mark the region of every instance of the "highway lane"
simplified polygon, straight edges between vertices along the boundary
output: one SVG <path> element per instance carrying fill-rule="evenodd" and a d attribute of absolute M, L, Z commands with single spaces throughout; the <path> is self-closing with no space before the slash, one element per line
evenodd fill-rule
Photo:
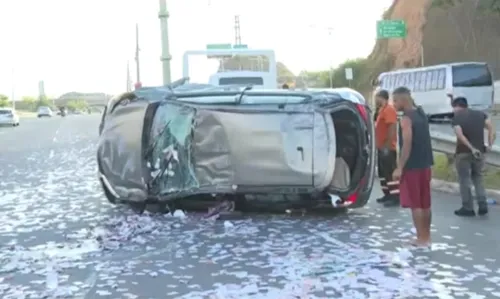
<path fill-rule="evenodd" d="M 367 208 L 334 217 L 253 216 L 227 222 L 204 221 L 195 215 L 180 217 L 150 214 L 136 215 L 126 208 L 109 205 L 102 195 L 96 179 L 95 148 L 99 115 L 81 116 L 26 121 L 20 128 L 1 128 L 0 136 L 0 298 L 186 298 L 348 298 L 461 298 L 500 298 L 500 245 L 498 207 L 492 207 L 490 217 L 465 219 L 453 216 L 453 211 L 460 203 L 456 196 L 434 193 L 434 242 L 432 251 L 411 251 L 403 249 L 404 243 L 411 235 L 410 219 L 406 210 L 382 208 L 372 201 Z M 377 188 L 372 198 L 381 195 Z"/>

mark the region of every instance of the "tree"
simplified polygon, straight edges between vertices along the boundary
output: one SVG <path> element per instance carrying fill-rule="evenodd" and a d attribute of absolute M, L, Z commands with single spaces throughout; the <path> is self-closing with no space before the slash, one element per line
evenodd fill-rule
<path fill-rule="evenodd" d="M 323 71 L 301 71 L 297 77 L 297 81 L 296 86 L 299 87 L 322 88 L 330 87 L 329 86 L 329 72 L 330 71 L 327 70 Z"/>
<path fill-rule="evenodd" d="M 78 111 L 85 110 L 88 108 L 88 104 L 86 101 L 82 100 L 69 100 L 66 105 L 69 110 L 74 111 Z"/>
<path fill-rule="evenodd" d="M 500 0 L 474 0 L 473 2 L 476 2 L 475 7 L 479 10 L 483 12 L 490 13 L 495 13 L 500 14 Z M 463 0 L 433 0 L 432 5 L 435 7 L 439 7 L 445 9 L 450 8 L 457 5 L 463 4 L 465 1 Z M 471 2 L 471 1 L 472 0 L 468 0 L 467 2 Z"/>
<path fill-rule="evenodd" d="M 26 110 L 33 111 L 37 108 L 37 101 L 35 97 L 28 96 L 24 96 L 23 95 L 22 100 L 19 106 Z"/>
<path fill-rule="evenodd" d="M 37 108 L 42 106 L 46 106 L 50 107 L 51 106 L 51 102 L 49 100 L 46 96 L 43 96 L 39 97 L 37 104 L 36 103 Z"/>
<path fill-rule="evenodd" d="M 10 102 L 8 97 L 6 95 L 0 94 L 0 107 L 6 107 L 10 106 Z"/>
<path fill-rule="evenodd" d="M 333 87 L 350 87 L 357 90 L 362 90 L 366 88 L 365 84 L 366 79 L 365 79 L 367 71 L 367 60 L 363 58 L 348 60 L 340 65 L 332 71 L 332 79 Z M 353 75 L 353 79 L 350 83 L 346 78 L 345 71 L 348 68 L 352 69 Z M 327 81 L 322 84 L 325 86 L 330 86 L 330 76 L 329 77 L 322 79 Z"/>

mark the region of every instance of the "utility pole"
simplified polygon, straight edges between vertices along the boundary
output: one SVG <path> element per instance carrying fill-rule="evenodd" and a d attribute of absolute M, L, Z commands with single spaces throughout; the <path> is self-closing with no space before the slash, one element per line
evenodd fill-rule
<path fill-rule="evenodd" d="M 241 45 L 241 39 L 240 24 L 240 20 L 238 15 L 235 15 L 234 20 L 234 45 Z M 239 66 L 239 70 L 242 70 L 243 68 L 240 57 L 237 58 L 237 59 Z M 220 60 L 220 64 L 223 65 L 224 65 L 224 60 L 222 57 Z M 250 68 L 252 68 L 252 65 L 250 65 Z"/>
<path fill-rule="evenodd" d="M 162 54 L 161 59 L 162 63 L 163 79 L 163 84 L 167 85 L 171 83 L 171 69 L 170 62 L 172 58 L 170 54 L 169 47 L 168 21 L 169 15 L 167 8 L 166 0 L 159 0 L 159 8 L 160 6 L 158 17 L 160 20 L 161 36 Z"/>
<path fill-rule="evenodd" d="M 241 45 L 241 38 L 240 23 L 240 19 L 238 15 L 235 16 L 234 25 L 235 41 L 235 45 Z"/>
<path fill-rule="evenodd" d="M 135 53 L 136 69 L 136 89 L 141 87 L 142 85 L 140 75 L 140 56 L 139 37 L 139 27 L 137 23 L 136 25 L 136 49 Z"/>

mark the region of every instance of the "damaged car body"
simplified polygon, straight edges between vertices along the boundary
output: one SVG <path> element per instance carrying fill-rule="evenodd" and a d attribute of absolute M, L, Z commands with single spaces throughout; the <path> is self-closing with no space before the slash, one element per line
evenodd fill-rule
<path fill-rule="evenodd" d="M 104 112 L 100 128 L 100 138 L 97 155 L 100 181 L 109 202 L 135 205 L 156 204 L 165 205 L 169 208 L 203 210 L 222 200 L 230 200 L 236 207 L 245 210 L 322 209 L 327 206 L 336 208 L 363 207 L 369 199 L 374 179 L 374 131 L 371 113 L 362 96 L 352 89 L 340 89 L 292 91 L 286 90 L 253 91 L 249 88 L 222 88 L 208 85 L 178 84 L 174 86 L 141 89 L 121 95 L 111 100 Z"/>

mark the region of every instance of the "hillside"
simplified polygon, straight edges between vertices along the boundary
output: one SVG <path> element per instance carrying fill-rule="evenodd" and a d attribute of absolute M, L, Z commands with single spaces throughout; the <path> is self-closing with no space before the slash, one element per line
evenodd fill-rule
<path fill-rule="evenodd" d="M 500 78 L 500 15 L 499 11 L 500 1 L 494 0 L 394 0 L 393 4 L 384 15 L 384 19 L 401 19 L 406 21 L 408 29 L 407 39 L 378 40 L 372 52 L 367 59 L 367 66 L 366 74 L 363 78 L 363 88 L 365 92 L 370 89 L 369 82 L 381 72 L 393 69 L 421 66 L 422 49 L 425 65 L 431 65 L 459 61 L 484 61 L 489 64 L 496 78 Z"/>

